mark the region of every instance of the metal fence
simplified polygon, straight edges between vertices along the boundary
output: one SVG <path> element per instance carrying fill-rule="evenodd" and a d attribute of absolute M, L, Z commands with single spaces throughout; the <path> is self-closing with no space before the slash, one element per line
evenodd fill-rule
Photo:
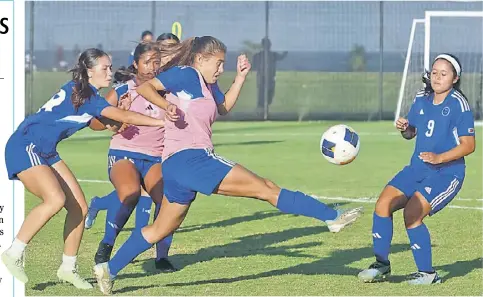
<path fill-rule="evenodd" d="M 226 72 L 220 81 L 221 88 L 227 90 L 235 76 L 236 57 L 241 51 L 248 54 L 254 66 L 233 113 L 226 120 L 253 120 L 257 119 L 280 120 L 315 120 L 334 119 L 373 120 L 394 118 L 413 19 L 423 18 L 426 10 L 483 11 L 482 1 L 400 2 L 345 2 L 172 2 L 153 1 L 109 2 L 105 1 L 71 2 L 43 1 L 26 3 L 26 83 L 26 113 L 35 112 L 69 77 L 65 70 L 73 65 L 80 51 L 89 47 L 100 47 L 111 54 L 115 68 L 127 64 L 128 58 L 143 30 L 152 30 L 155 36 L 175 29 L 182 39 L 193 36 L 212 35 L 223 41 L 228 46 Z M 442 19 L 432 25 L 431 51 L 443 51 L 457 54 L 469 78 L 469 99 L 478 116 L 481 112 L 482 88 L 483 18 L 469 20 L 462 18 L 456 21 Z M 411 70 L 415 73 L 422 73 L 423 40 L 414 40 Z M 408 92 L 416 92 L 420 83 L 406 85 Z M 424 35 L 424 25 L 417 29 L 417 36 Z M 270 41 L 262 44 L 263 38 Z"/>

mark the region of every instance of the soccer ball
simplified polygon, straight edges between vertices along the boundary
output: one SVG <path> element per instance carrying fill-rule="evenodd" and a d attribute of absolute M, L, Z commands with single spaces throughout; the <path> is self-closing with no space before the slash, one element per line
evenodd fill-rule
<path fill-rule="evenodd" d="M 360 142 L 358 134 L 350 127 L 346 125 L 341 124 L 330 127 L 322 136 L 320 143 L 321 154 L 331 163 L 339 165 L 345 165 L 351 163 L 358 155 L 360 147 Z"/>

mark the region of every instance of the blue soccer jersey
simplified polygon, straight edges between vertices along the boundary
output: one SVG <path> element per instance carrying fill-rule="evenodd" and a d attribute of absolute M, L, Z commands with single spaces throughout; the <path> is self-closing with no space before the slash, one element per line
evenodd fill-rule
<path fill-rule="evenodd" d="M 459 159 L 446 163 L 435 165 L 423 162 L 419 157 L 421 152 L 431 152 L 437 154 L 443 153 L 452 149 L 459 144 L 459 137 L 464 136 L 473 136 L 475 135 L 473 114 L 465 97 L 458 91 L 453 88 L 441 104 L 435 105 L 433 101 L 434 94 L 426 95 L 422 92 L 417 94 L 412 106 L 407 117 L 410 125 L 416 128 L 417 134 L 415 149 L 411 159 L 411 166 L 423 172 L 438 170 L 443 170 L 446 172 L 451 172 L 464 174 L 465 166 L 465 162 L 463 157 Z"/>
<path fill-rule="evenodd" d="M 68 138 L 76 132 L 88 126 L 93 117 L 100 117 L 103 109 L 111 105 L 99 94 L 98 90 L 91 86 L 94 93 L 89 99 L 76 110 L 71 100 L 71 98 L 75 84 L 72 80 L 60 88 L 60 90 L 34 114 L 27 117 L 19 126 L 16 133 L 22 133 L 26 139 L 32 141 L 41 152 L 48 155 L 55 152 L 57 144 L 62 140 Z"/>
<path fill-rule="evenodd" d="M 204 98 L 203 91 L 199 76 L 197 72 L 194 68 L 186 66 L 175 66 L 164 72 L 159 73 L 156 77 L 164 86 L 167 91 L 175 94 L 181 92 L 188 94 L 191 100 L 195 100 Z M 221 104 L 225 101 L 225 96 L 219 88 L 218 83 L 207 84 L 211 91 L 216 104 Z"/>

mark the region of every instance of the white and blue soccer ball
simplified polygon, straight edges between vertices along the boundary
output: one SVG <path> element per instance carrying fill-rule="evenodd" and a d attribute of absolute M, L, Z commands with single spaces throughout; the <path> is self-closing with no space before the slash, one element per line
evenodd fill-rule
<path fill-rule="evenodd" d="M 330 127 L 322 136 L 320 143 L 321 154 L 331 163 L 338 165 L 345 165 L 351 163 L 358 155 L 360 147 L 360 142 L 359 135 L 351 127 L 341 124 Z"/>

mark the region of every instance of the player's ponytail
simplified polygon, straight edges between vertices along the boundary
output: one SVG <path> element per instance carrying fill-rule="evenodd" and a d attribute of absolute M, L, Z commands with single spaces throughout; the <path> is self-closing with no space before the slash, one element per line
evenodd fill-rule
<path fill-rule="evenodd" d="M 80 55 L 77 63 L 74 68 L 69 71 L 72 72 L 72 79 L 75 83 L 72 94 L 71 99 L 75 109 L 77 110 L 80 106 L 84 104 L 87 99 L 88 99 L 95 94 L 91 87 L 89 83 L 89 78 L 88 69 L 91 69 L 97 65 L 97 60 L 102 57 L 108 55 L 101 50 L 95 48 L 91 48 L 86 50 Z"/>
<path fill-rule="evenodd" d="M 167 56 L 174 55 L 172 59 L 166 64 L 161 67 L 160 71 L 164 71 L 175 66 L 193 66 L 196 56 L 200 54 L 205 57 L 208 57 L 220 52 L 226 53 L 227 49 L 225 45 L 219 40 L 211 36 L 198 37 L 190 38 L 178 44 L 161 44 L 160 51 L 162 56 Z"/>

